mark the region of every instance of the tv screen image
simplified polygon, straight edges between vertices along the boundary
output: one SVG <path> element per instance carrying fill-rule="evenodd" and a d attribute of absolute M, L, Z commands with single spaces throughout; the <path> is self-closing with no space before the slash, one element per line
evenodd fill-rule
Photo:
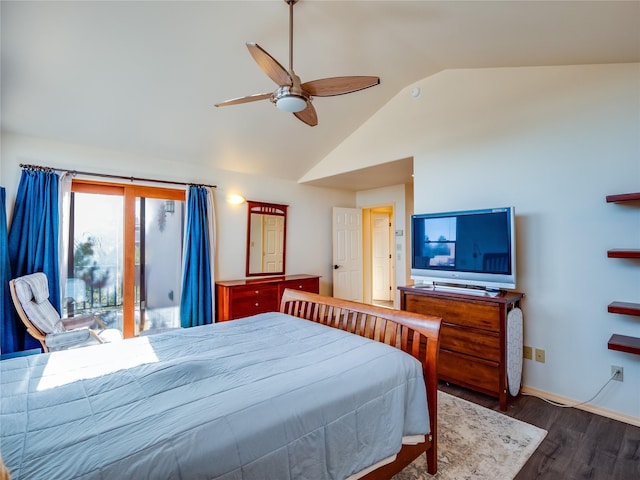
<path fill-rule="evenodd" d="M 420 214 L 412 216 L 411 226 L 412 230 L 411 242 L 412 258 L 411 274 L 414 279 L 424 282 L 445 282 L 496 289 L 503 288 L 515 288 L 515 213 L 512 207 L 490 209 Z"/>

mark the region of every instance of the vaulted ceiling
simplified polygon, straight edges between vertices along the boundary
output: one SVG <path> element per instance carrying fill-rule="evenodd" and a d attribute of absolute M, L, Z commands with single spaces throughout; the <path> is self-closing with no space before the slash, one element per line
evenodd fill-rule
<path fill-rule="evenodd" d="M 124 1 L 28 2 L 1 1 L 1 122 L 4 131 L 135 153 L 247 173 L 264 174 L 298 180 L 403 88 L 445 69 L 629 62 L 640 62 L 640 2 L 592 1 L 347 1 L 300 0 L 294 7 L 294 69 L 303 82 L 320 78 L 347 75 L 375 75 L 381 78 L 381 85 L 348 95 L 314 99 L 320 124 L 310 128 L 290 114 L 277 110 L 268 100 L 215 109 L 214 104 L 230 98 L 274 91 L 277 86 L 261 71 L 248 52 L 244 43 L 254 41 L 288 67 L 288 7 L 283 0 L 243 1 Z"/>

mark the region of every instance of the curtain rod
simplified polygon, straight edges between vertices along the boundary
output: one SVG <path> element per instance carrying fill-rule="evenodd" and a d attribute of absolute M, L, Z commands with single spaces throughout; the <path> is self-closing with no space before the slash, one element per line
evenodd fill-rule
<path fill-rule="evenodd" d="M 107 178 L 135 181 L 141 181 L 177 185 L 204 187 L 217 188 L 217 185 L 200 184 L 184 182 L 163 180 L 144 178 L 131 176 L 129 177 L 125 176 L 99 173 L 73 170 L 26 164 L 20 164 L 21 168 L 36 170 L 50 171 L 69 172 L 74 176 L 79 175 L 85 175 L 103 178 Z"/>

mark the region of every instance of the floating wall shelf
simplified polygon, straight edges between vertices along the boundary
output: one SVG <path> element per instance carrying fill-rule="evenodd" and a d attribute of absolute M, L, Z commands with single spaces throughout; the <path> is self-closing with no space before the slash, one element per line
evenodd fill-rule
<path fill-rule="evenodd" d="M 613 334 L 608 343 L 608 349 L 613 350 L 640 355 L 640 338 L 616 334 Z M 608 305 L 608 312 L 612 313 L 636 316 L 640 316 L 640 303 L 632 303 L 628 302 L 614 301 Z M 629 259 L 640 258 L 640 249 L 612 249 L 607 251 L 608 258 L 625 258 Z M 633 193 L 610 195 L 606 197 L 606 201 L 610 203 L 635 202 L 640 200 L 640 192 Z"/>
<path fill-rule="evenodd" d="M 629 353 L 640 355 L 640 338 L 615 334 L 611 336 L 611 337 L 608 343 L 608 349 L 613 350 Z"/>

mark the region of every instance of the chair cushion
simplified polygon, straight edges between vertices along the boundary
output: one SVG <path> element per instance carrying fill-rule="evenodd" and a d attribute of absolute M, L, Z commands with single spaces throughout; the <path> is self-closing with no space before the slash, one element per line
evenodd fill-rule
<path fill-rule="evenodd" d="M 89 330 L 85 328 L 61 333 L 50 334 L 45 337 L 45 341 L 50 351 L 56 351 L 79 347 L 99 344 L 98 340 L 94 338 Z"/>
<path fill-rule="evenodd" d="M 58 313 L 48 300 L 48 295 L 46 300 L 39 303 L 35 299 L 31 283 L 24 280 L 25 277 L 21 277 L 14 280 L 16 294 L 27 316 L 34 326 L 46 334 L 59 333 L 66 331 Z"/>
<path fill-rule="evenodd" d="M 33 297 L 36 303 L 41 303 L 49 299 L 48 280 L 45 274 L 41 272 L 36 273 L 20 277 L 25 282 L 30 286 Z"/>

